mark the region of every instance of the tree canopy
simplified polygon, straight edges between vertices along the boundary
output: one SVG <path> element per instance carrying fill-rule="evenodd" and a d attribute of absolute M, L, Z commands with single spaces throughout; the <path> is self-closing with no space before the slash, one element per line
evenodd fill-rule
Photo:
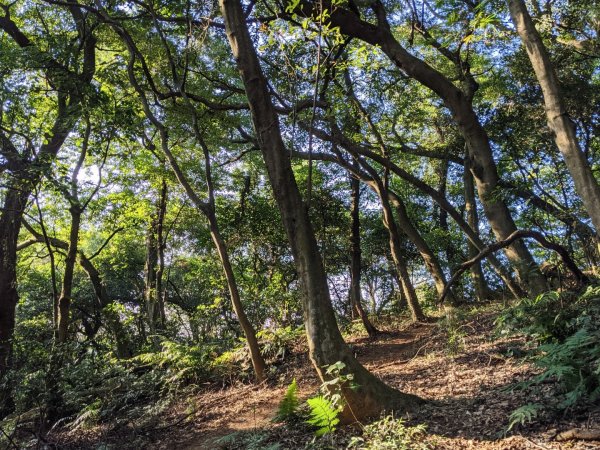
<path fill-rule="evenodd" d="M 199 2 L 184 0 L 17 0 L 0 4 L 0 412 L 3 418 L 40 404 L 45 430 L 95 403 L 91 385 L 111 372 L 137 383 L 154 383 L 144 375 L 152 366 L 167 370 L 175 386 L 223 376 L 222 369 L 232 363 L 248 381 L 269 382 L 288 349 L 282 343 L 304 326 L 309 357 L 322 383 L 341 382 L 339 412 L 342 421 L 358 420 L 387 410 L 416 411 L 425 400 L 383 382 L 361 364 L 341 334 L 359 323 L 373 339 L 382 320 L 406 316 L 408 321 L 426 323 L 444 306 L 449 309 L 495 301 L 546 298 L 552 290 L 582 292 L 595 282 L 599 263 L 600 191 L 597 172 L 600 162 L 600 7 L 595 1 L 479 0 L 226 0 Z M 110 415 L 127 405 L 114 402 Z"/>

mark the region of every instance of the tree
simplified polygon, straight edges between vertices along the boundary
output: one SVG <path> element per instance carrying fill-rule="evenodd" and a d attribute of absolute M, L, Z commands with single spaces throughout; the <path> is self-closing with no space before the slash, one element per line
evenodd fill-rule
<path fill-rule="evenodd" d="M 277 116 L 272 104 L 265 79 L 250 36 L 240 2 L 232 0 L 220 0 L 219 4 L 225 23 L 227 36 L 243 82 L 250 107 L 255 133 L 266 165 L 274 196 L 277 202 L 292 250 L 303 293 L 303 306 L 310 358 L 321 379 L 326 379 L 325 367 L 339 361 L 343 361 L 359 387 L 357 391 L 345 389 L 344 394 L 347 404 L 347 414 L 356 418 L 375 415 L 386 409 L 409 409 L 419 403 L 418 397 L 398 392 L 377 379 L 356 360 L 344 342 L 338 329 L 330 299 L 326 276 L 306 208 L 301 198 L 281 135 Z"/>
<path fill-rule="evenodd" d="M 28 70 L 33 71 L 39 66 L 54 92 L 55 104 L 50 126 L 46 127 L 46 138 L 36 146 L 37 136 L 22 135 L 17 123 L 3 125 L 0 132 L 2 164 L 8 170 L 2 174 L 6 184 L 3 207 L 0 216 L 0 378 L 4 377 L 10 367 L 11 342 L 15 324 L 15 310 L 18 300 L 16 272 L 17 244 L 22 218 L 31 194 L 39 182 L 42 175 L 50 166 L 71 131 L 81 116 L 84 102 L 95 93 L 91 84 L 95 71 L 96 40 L 94 34 L 94 26 L 75 3 L 67 9 L 74 28 L 78 45 L 64 50 L 70 53 L 71 66 L 62 65 L 49 51 L 43 50 L 36 40 L 26 35 L 10 15 L 11 6 L 2 6 L 4 14 L 0 19 L 0 28 L 10 40 L 7 45 L 16 45 L 19 50 L 13 49 L 13 53 L 25 59 L 30 58 Z M 0 400 L 0 416 L 6 415 L 13 406 L 8 392 L 2 392 Z M 41 41 L 50 36 L 39 36 Z"/>
<path fill-rule="evenodd" d="M 552 130 L 555 142 L 561 153 L 574 182 L 576 190 L 582 200 L 596 230 L 600 230 L 600 188 L 587 159 L 580 147 L 575 125 L 569 116 L 561 90 L 560 83 L 549 54 L 523 0 L 508 0 L 508 5 L 513 22 L 526 50 L 543 93 L 548 126 Z"/>

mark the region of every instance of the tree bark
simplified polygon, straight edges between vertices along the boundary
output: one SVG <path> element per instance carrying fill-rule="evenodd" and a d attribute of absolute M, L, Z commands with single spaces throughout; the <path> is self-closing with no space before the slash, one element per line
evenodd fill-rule
<path fill-rule="evenodd" d="M 261 354 L 255 330 L 247 316 L 243 307 L 233 269 L 229 257 L 225 242 L 220 233 L 217 220 L 215 215 L 212 211 L 207 215 L 209 222 L 211 235 L 219 256 L 226 279 L 233 308 L 242 329 L 246 338 L 251 355 L 251 359 L 256 377 L 260 383 L 266 379 L 266 365 Z"/>
<path fill-rule="evenodd" d="M 369 336 L 374 337 L 378 332 L 369 319 L 368 315 L 364 309 L 362 304 L 361 287 L 361 269 L 362 263 L 360 231 L 360 216 L 359 212 L 360 198 L 360 181 L 351 175 L 350 179 L 351 189 L 351 217 L 352 221 L 351 225 L 350 246 L 351 261 L 350 264 L 350 290 L 349 295 L 352 308 L 360 318 Z"/>
<path fill-rule="evenodd" d="M 192 123 L 194 134 L 204 153 L 206 180 L 209 202 L 204 202 L 190 183 L 170 148 L 168 129 L 153 112 L 144 89 L 140 84 L 136 75 L 135 68 L 136 61 L 140 60 L 146 65 L 144 60 L 133 39 L 126 29 L 111 19 L 105 11 L 99 11 L 103 20 L 110 25 L 126 45 L 129 55 L 129 63 L 127 67 L 129 81 L 138 95 L 145 114 L 148 119 L 158 131 L 162 151 L 180 185 L 199 212 L 209 220 L 213 242 L 217 245 L 217 250 L 222 263 L 222 268 L 226 277 L 230 293 L 235 292 L 231 296 L 232 302 L 239 301 L 239 293 L 225 244 L 220 235 L 215 213 L 214 189 L 212 183 L 209 152 L 200 132 L 197 115 L 194 106 L 190 105 L 187 93 L 181 90 L 178 94 L 191 106 L 192 116 Z M 265 364 L 259 349 L 253 327 L 248 322 L 243 330 L 250 333 L 245 335 L 250 351 L 257 380 L 261 381 L 265 378 L 264 370 Z M 246 317 L 243 311 L 241 301 L 233 305 L 242 313 L 242 317 Z M 157 29 L 161 38 L 165 44 L 161 29 Z M 144 76 L 151 77 L 146 71 Z M 153 83 L 152 78 L 146 81 Z M 180 84 L 177 79 L 174 84 Z M 176 78 L 176 73 L 172 74 Z"/>
<path fill-rule="evenodd" d="M 70 208 L 71 220 L 71 224 L 67 254 L 65 260 L 65 265 L 61 292 L 58 303 L 57 343 L 65 343 L 68 339 L 68 332 L 71 300 L 74 271 L 78 252 L 78 243 L 82 209 L 78 203 L 73 203 Z"/>
<path fill-rule="evenodd" d="M 82 269 L 86 272 L 91 283 L 95 294 L 98 308 L 106 316 L 107 328 L 114 334 L 116 345 L 116 355 L 120 358 L 128 358 L 132 356 L 133 352 L 133 348 L 131 343 L 117 313 L 113 311 L 109 307 L 111 303 L 105 285 L 99 272 L 93 264 L 91 260 L 79 249 L 77 258 Z M 23 222 L 25 227 L 33 237 L 33 240 L 29 240 L 19 245 L 18 251 L 30 245 L 37 243 L 46 243 L 46 238 L 31 227 L 27 222 Z M 48 241 L 49 245 L 64 250 L 68 250 L 69 246 L 68 242 L 49 236 Z"/>
<path fill-rule="evenodd" d="M 396 223 L 394 219 L 392 209 L 388 199 L 388 194 L 382 190 L 383 186 L 378 186 L 377 190 L 382 206 L 384 227 L 388 230 L 391 255 L 400 280 L 402 289 L 406 298 L 413 322 L 425 321 L 426 318 L 421 308 L 407 268 L 406 262 L 402 254 L 400 234 Z"/>
<path fill-rule="evenodd" d="M 401 178 L 407 181 L 436 201 L 453 219 L 462 230 L 470 241 L 480 250 L 485 246 L 477 231 L 472 229 L 466 222 L 461 215 L 450 203 L 447 199 L 439 194 L 439 192 L 418 178 L 382 156 L 350 140 L 337 129 L 332 129 L 332 136 L 321 130 L 315 128 L 313 131 L 319 138 L 333 142 L 348 150 L 352 154 L 356 154 L 373 160 L 382 165 Z M 499 260 L 492 255 L 489 256 L 488 261 L 516 298 L 524 297 L 525 293 L 514 281 L 509 273 L 502 265 Z M 332 155 L 322 154 L 313 154 L 314 159 L 319 158 L 328 161 L 339 163 L 338 158 Z M 295 155 L 300 155 L 296 151 Z"/>
<path fill-rule="evenodd" d="M 542 198 L 529 189 L 508 181 L 500 180 L 499 185 L 511 194 L 521 199 L 535 207 L 543 211 L 572 228 L 574 233 L 579 237 L 582 249 L 588 259 L 592 265 L 596 265 L 600 259 L 599 250 L 597 245 L 598 237 L 594 229 L 585 223 L 562 205 L 552 203 Z"/>
<path fill-rule="evenodd" d="M 568 251 L 558 244 L 549 241 L 544 237 L 542 233 L 532 230 L 517 230 L 504 240 L 496 242 L 490 245 L 481 251 L 473 258 L 463 263 L 448 283 L 447 290 L 460 276 L 460 275 L 472 265 L 480 261 L 492 253 L 509 245 L 515 240 L 526 238 L 533 238 L 546 248 L 556 251 L 560 256 L 564 264 L 573 274 L 579 283 L 584 284 L 589 283 L 589 279 L 578 267 L 569 255 Z M 443 302 L 446 292 L 440 297 L 440 303 Z"/>
<path fill-rule="evenodd" d="M 165 321 L 164 312 L 162 280 L 164 269 L 164 225 L 167 203 L 167 187 L 166 182 L 163 178 L 162 182 L 155 213 L 153 215 L 149 224 L 146 237 L 146 257 L 145 270 L 144 299 L 146 307 L 146 311 L 150 334 L 154 334 L 159 330 L 164 328 Z"/>
<path fill-rule="evenodd" d="M 382 410 L 397 409 L 406 410 L 421 402 L 418 397 L 398 392 L 385 384 L 374 376 L 359 363 L 343 340 L 338 328 L 331 302 L 326 276 L 313 230 L 292 171 L 289 152 L 285 149 L 276 115 L 262 70 L 247 27 L 240 0 L 220 0 L 219 4 L 224 18 L 226 33 L 246 91 L 255 131 L 267 170 L 273 191 L 291 247 L 302 290 L 303 306 L 310 358 L 321 379 L 327 379 L 325 367 L 339 361 L 345 362 L 347 371 L 354 375 L 354 380 L 359 386 L 358 390 L 343 389 L 347 405 L 344 414 L 347 419 L 378 415 Z"/>
<path fill-rule="evenodd" d="M 466 221 L 473 230 L 479 230 L 479 225 L 475 195 L 475 191 L 472 174 L 467 166 L 468 162 L 465 158 L 465 165 L 463 175 Z M 471 266 L 470 271 L 476 298 L 479 301 L 483 301 L 488 298 L 489 292 L 482 268 L 481 263 L 477 262 Z M 467 242 L 468 250 L 468 255 L 469 259 L 475 257 L 479 251 L 477 247 L 470 241 Z"/>
<path fill-rule="evenodd" d="M 567 167 L 573 179 L 576 191 L 580 196 L 597 232 L 600 230 L 600 187 L 584 154 L 581 150 L 576 133 L 575 125 L 568 115 L 557 75 L 547 50 L 536 28 L 523 0 L 508 0 L 508 5 L 513 22 L 526 50 L 543 93 L 546 115 L 549 127 L 553 132 L 556 144 L 564 158 Z"/>
<path fill-rule="evenodd" d="M 158 206 L 158 212 L 157 216 L 158 222 L 156 239 L 157 243 L 158 265 L 156 273 L 156 301 L 158 309 L 158 316 L 161 329 L 165 329 L 166 324 L 165 303 L 165 291 L 163 288 L 163 278 L 165 263 L 165 256 L 166 238 L 164 234 L 164 226 L 167 209 L 168 187 L 165 179 L 163 178 L 161 183 L 160 200 Z"/>

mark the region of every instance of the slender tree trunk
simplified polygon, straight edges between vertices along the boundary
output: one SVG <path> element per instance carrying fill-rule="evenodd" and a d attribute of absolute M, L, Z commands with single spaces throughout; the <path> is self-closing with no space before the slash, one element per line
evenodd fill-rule
<path fill-rule="evenodd" d="M 580 196 L 597 232 L 600 230 L 600 187 L 584 154 L 581 150 L 576 133 L 575 125 L 568 115 L 558 79 L 548 52 L 536 28 L 523 0 L 508 0 L 509 10 L 517 31 L 524 45 L 543 93 L 548 124 L 554 135 L 555 141 L 563 157 L 574 182 L 576 191 Z"/>
<path fill-rule="evenodd" d="M 440 196 L 438 192 L 426 183 L 377 153 L 355 143 L 342 134 L 339 129 L 333 129 L 333 136 L 328 135 L 320 130 L 315 129 L 314 132 L 319 137 L 336 143 L 345 148 L 352 154 L 360 155 L 371 159 L 389 168 L 390 171 L 407 181 L 432 198 L 449 214 L 465 234 L 470 241 L 481 250 L 486 246 L 481 239 L 477 231 L 472 229 L 466 222 L 459 213 L 448 201 L 445 197 Z M 516 298 L 522 297 L 525 293 L 513 279 L 510 274 L 503 266 L 498 259 L 490 255 L 488 261 Z M 335 157 L 331 157 L 331 161 L 339 163 Z"/>
<path fill-rule="evenodd" d="M 157 210 L 157 225 L 156 234 L 157 254 L 156 287 L 156 294 L 155 301 L 158 310 L 157 313 L 160 329 L 165 329 L 166 323 L 164 296 L 165 291 L 163 288 L 163 278 L 165 263 L 165 258 L 164 253 L 166 245 L 164 233 L 164 226 L 167 207 L 168 187 L 165 179 L 163 178 L 161 185 L 160 198 Z"/>
<path fill-rule="evenodd" d="M 418 397 L 401 393 L 391 388 L 375 377 L 359 363 L 343 340 L 338 328 L 331 302 L 326 276 L 313 230 L 292 171 L 289 154 L 285 147 L 282 139 L 277 116 L 274 109 L 263 73 L 246 24 L 246 20 L 239 0 L 220 0 L 219 4 L 224 18 L 226 33 L 240 72 L 248 99 L 255 131 L 266 166 L 273 191 L 291 247 L 302 290 L 303 306 L 310 358 L 321 379 L 328 378 L 324 368 L 339 361 L 345 362 L 347 372 L 354 374 L 354 380 L 359 387 L 355 390 L 343 389 L 347 405 L 344 414 L 347 419 L 378 415 L 383 409 L 408 409 L 421 402 Z"/>
<path fill-rule="evenodd" d="M 354 177 L 350 177 L 351 189 L 351 216 L 352 220 L 350 242 L 351 246 L 350 283 L 350 299 L 352 308 L 361 319 L 364 327 L 370 337 L 374 337 L 378 332 L 371 322 L 362 305 L 361 292 L 361 267 L 362 263 L 360 239 L 360 216 L 359 212 L 360 198 L 360 181 Z"/>
<path fill-rule="evenodd" d="M 79 262 L 81 266 L 86 272 L 94 290 L 98 306 L 105 318 L 107 329 L 111 331 L 115 339 L 116 348 L 115 351 L 117 357 L 123 359 L 130 358 L 133 354 L 133 346 L 121 321 L 118 313 L 111 308 L 111 302 L 106 291 L 106 288 L 98 271 L 94 265 L 80 251 L 79 258 Z"/>
<path fill-rule="evenodd" d="M 246 338 L 251 355 L 251 359 L 258 382 L 264 381 L 266 377 L 265 371 L 266 365 L 260 352 L 260 348 L 256 337 L 256 333 L 244 310 L 240 296 L 232 265 L 231 264 L 225 242 L 221 236 L 216 217 L 212 209 L 207 217 L 209 221 L 211 236 L 216 247 L 226 279 L 234 311 Z"/>
<path fill-rule="evenodd" d="M 449 233 L 448 215 L 447 211 L 442 208 L 439 208 L 438 213 L 438 221 L 440 229 L 443 231 L 446 237 L 444 244 L 444 250 L 446 254 L 446 258 L 451 277 L 452 276 L 458 252 L 454 245 Z M 447 197 L 447 182 L 449 166 L 449 162 L 448 159 L 443 159 L 438 162 L 439 164 L 437 168 L 439 179 L 438 191 L 442 197 Z M 443 141 L 443 133 L 442 135 L 442 143 Z"/>
<path fill-rule="evenodd" d="M 475 190 L 472 175 L 467 165 L 467 161 L 465 158 L 465 168 L 463 177 L 465 204 L 465 210 L 467 222 L 473 230 L 478 230 L 479 226 L 476 201 L 475 198 Z M 471 277 L 476 297 L 480 301 L 484 301 L 488 296 L 489 292 L 480 261 L 470 268 Z M 470 241 L 467 242 L 468 250 L 468 258 L 470 259 L 474 257 L 479 253 L 479 249 Z"/>
<path fill-rule="evenodd" d="M 402 230 L 407 236 L 410 241 L 414 244 L 424 261 L 426 266 L 434 281 L 434 284 L 439 295 L 442 294 L 446 285 L 446 277 L 438 259 L 425 240 L 413 224 L 408 215 L 405 204 L 398 195 L 390 191 L 389 194 L 391 203 L 395 206 L 397 219 L 399 225 Z M 449 303 L 453 304 L 457 301 L 451 291 L 447 296 Z"/>
<path fill-rule="evenodd" d="M 158 259 L 156 233 L 158 219 L 154 215 L 149 223 L 146 234 L 146 258 L 144 272 L 144 290 L 143 294 L 146 310 L 146 317 L 149 328 L 150 335 L 156 335 L 156 325 L 158 317 L 158 310 L 156 302 L 157 292 L 157 285 L 156 287 Z"/>
<path fill-rule="evenodd" d="M 162 281 L 164 269 L 164 223 L 167 205 L 167 188 L 166 181 L 163 179 L 155 212 L 152 217 L 147 231 L 146 240 L 146 255 L 145 272 L 144 297 L 147 319 L 151 335 L 164 328 L 164 317 L 163 290 Z"/>
<path fill-rule="evenodd" d="M 87 274 L 92 285 L 97 302 L 97 307 L 106 317 L 107 328 L 114 334 L 116 342 L 116 355 L 120 358 L 128 358 L 132 356 L 132 346 L 120 320 L 118 313 L 107 307 L 111 304 L 104 283 L 100 274 L 94 265 L 85 255 L 80 249 L 77 258 L 81 267 Z M 27 241 L 18 246 L 18 251 L 37 242 L 46 244 L 64 250 L 68 251 L 69 247 L 68 242 L 55 238 L 49 237 L 47 241 L 45 236 L 34 229 L 24 220 L 23 224 L 33 237 L 33 240 Z"/>
<path fill-rule="evenodd" d="M 73 203 L 70 208 L 71 220 L 71 224 L 67 255 L 65 259 L 65 265 L 61 293 L 58 302 L 57 342 L 60 344 L 67 342 L 68 338 L 68 329 L 70 321 L 70 309 L 74 271 L 75 265 L 77 260 L 79 232 L 80 228 L 82 210 L 78 203 Z"/>
<path fill-rule="evenodd" d="M 394 219 L 391 207 L 386 195 L 382 192 L 378 192 L 382 204 L 383 212 L 383 221 L 386 228 L 388 230 L 391 255 L 409 308 L 413 321 L 424 321 L 426 318 L 421 308 L 413 285 L 408 270 L 406 263 L 402 254 L 400 234 Z"/>

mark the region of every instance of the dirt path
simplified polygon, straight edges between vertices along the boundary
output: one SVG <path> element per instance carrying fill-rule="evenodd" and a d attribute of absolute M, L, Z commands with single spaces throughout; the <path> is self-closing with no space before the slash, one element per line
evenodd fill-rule
<path fill-rule="evenodd" d="M 510 391 L 507 386 L 532 376 L 533 368 L 513 358 L 505 357 L 503 352 L 509 347 L 522 345 L 523 340 L 490 341 L 491 318 L 483 316 L 464 325 L 453 345 L 454 353 L 448 351 L 448 337 L 434 324 L 423 324 L 411 326 L 400 332 L 381 335 L 377 340 L 357 339 L 350 342 L 359 360 L 368 368 L 396 388 L 435 401 L 408 420 L 412 424 L 425 423 L 428 427 L 428 440 L 434 448 L 453 450 L 470 449 L 502 450 L 523 449 L 600 449 L 600 442 L 574 442 L 563 444 L 551 440 L 560 431 L 582 425 L 596 427 L 600 425 L 600 411 L 587 412 L 578 417 L 569 417 L 518 429 L 513 436 L 504 437 L 509 415 L 513 410 L 532 400 L 530 391 Z M 178 448 L 192 450 L 223 448 L 220 440 L 234 432 L 270 429 L 276 427 L 271 421 L 288 384 L 296 377 L 299 388 L 299 397 L 303 399 L 315 393 L 319 383 L 305 356 L 297 355 L 296 360 L 277 381 L 277 386 L 239 386 L 216 392 L 207 392 L 198 396 L 197 403 L 204 406 L 187 427 L 185 440 L 164 440 L 156 444 L 158 448 Z"/>

